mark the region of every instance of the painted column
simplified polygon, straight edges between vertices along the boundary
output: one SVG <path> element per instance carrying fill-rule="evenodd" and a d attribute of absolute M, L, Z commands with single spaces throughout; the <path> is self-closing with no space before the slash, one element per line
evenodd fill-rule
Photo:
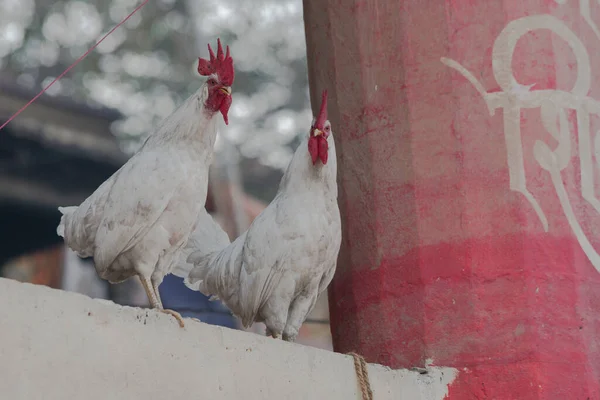
<path fill-rule="evenodd" d="M 449 389 L 448 399 L 600 399 L 600 49 L 600 3 L 587 0 L 430 0 L 345 0 L 304 0 L 310 84 L 314 105 L 322 88 L 330 89 L 329 113 L 338 150 L 338 176 L 344 235 L 336 276 L 330 288 L 330 308 L 334 346 L 339 352 L 358 351 L 369 360 L 396 368 L 433 365 L 458 367 L 460 373 Z"/>

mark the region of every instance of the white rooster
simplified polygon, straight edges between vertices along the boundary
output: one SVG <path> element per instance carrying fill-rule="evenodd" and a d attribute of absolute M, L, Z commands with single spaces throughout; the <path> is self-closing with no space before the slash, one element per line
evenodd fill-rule
<path fill-rule="evenodd" d="M 198 73 L 209 78 L 198 91 L 190 97 L 158 126 L 135 155 L 106 181 L 79 206 L 59 207 L 62 217 L 56 232 L 64 238 L 67 245 L 81 257 L 93 257 L 96 270 L 100 277 L 112 283 L 120 282 L 135 275 L 139 277 L 153 308 L 172 315 L 184 326 L 182 317 L 173 310 L 164 310 L 158 289 L 165 275 L 170 273 L 179 250 L 185 245 L 203 207 L 207 193 L 209 165 L 212 161 L 214 144 L 216 137 L 217 112 L 221 113 L 226 123 L 231 100 L 231 88 L 234 78 L 233 62 L 228 47 L 225 55 L 219 39 L 216 57 L 208 44 L 210 60 L 199 58 Z"/>
<path fill-rule="evenodd" d="M 230 244 L 226 234 L 204 210 L 197 228 L 193 233 L 183 254 L 192 253 L 174 269 L 174 273 L 185 278 L 186 284 L 191 288 L 220 299 L 241 319 L 244 326 L 248 327 L 254 322 L 264 322 L 267 327 L 267 334 L 275 338 L 282 336 L 284 340 L 295 341 L 302 324 L 315 305 L 318 295 L 328 286 L 334 274 L 341 241 L 341 229 L 340 216 L 337 200 L 337 167 L 335 149 L 330 123 L 327 119 L 327 92 L 324 91 L 318 117 L 314 120 L 308 136 L 304 139 L 295 153 L 281 181 L 276 197 L 254 221 L 246 232 Z"/>

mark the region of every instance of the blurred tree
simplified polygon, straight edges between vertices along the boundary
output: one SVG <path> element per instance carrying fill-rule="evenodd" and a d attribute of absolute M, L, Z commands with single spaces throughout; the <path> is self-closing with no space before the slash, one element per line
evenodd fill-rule
<path fill-rule="evenodd" d="M 199 87 L 201 80 L 195 71 L 197 56 L 207 56 L 206 43 L 215 44 L 217 36 L 230 46 L 236 67 L 236 80 L 234 86 L 234 101 L 230 114 L 230 125 L 222 131 L 221 141 L 225 139 L 241 154 L 242 180 L 247 191 L 268 202 L 275 192 L 282 169 L 286 167 L 297 144 L 296 138 L 307 131 L 311 118 L 308 91 L 304 29 L 301 0 L 152 0 L 126 23 L 112 34 L 93 52 L 48 91 L 50 96 L 66 96 L 93 107 L 103 106 L 118 109 L 124 117 L 112 127 L 126 151 L 133 151 L 156 124 Z M 139 4 L 141 0 L 78 1 L 29 0 L 0 0 L 0 79 L 15 82 L 36 92 L 45 86 Z"/>

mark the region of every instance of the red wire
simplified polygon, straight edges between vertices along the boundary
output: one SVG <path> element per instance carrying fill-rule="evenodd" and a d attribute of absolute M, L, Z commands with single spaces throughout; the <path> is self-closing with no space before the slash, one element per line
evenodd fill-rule
<path fill-rule="evenodd" d="M 63 72 L 57 77 L 40 92 L 26 104 L 8 119 L 5 123 L 0 126 L 0 131 L 10 122 L 22 112 L 36 100 L 40 96 L 56 82 L 61 78 L 88 55 L 91 52 L 104 40 L 138 11 L 145 5 L 147 4 L 149 0 L 145 0 L 124 19 L 114 27 L 80 57 Z"/>

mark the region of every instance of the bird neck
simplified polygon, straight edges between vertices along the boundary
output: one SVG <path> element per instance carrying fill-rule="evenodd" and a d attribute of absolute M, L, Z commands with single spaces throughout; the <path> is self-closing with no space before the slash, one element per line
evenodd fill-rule
<path fill-rule="evenodd" d="M 216 113 L 205 108 L 206 88 L 204 84 L 200 89 L 186 100 L 171 114 L 163 120 L 153 134 L 149 137 L 144 145 L 146 147 L 162 147 L 172 145 L 179 145 L 202 152 L 208 152 L 212 153 L 216 137 L 218 119 Z"/>
<path fill-rule="evenodd" d="M 331 136 L 328 140 L 329 148 L 329 155 L 327 164 L 323 165 L 319 159 L 314 165 L 308 150 L 308 137 L 301 142 L 285 172 L 280 183 L 279 192 L 285 191 L 304 192 L 309 191 L 327 194 L 337 198 L 337 162 L 334 139 Z"/>

